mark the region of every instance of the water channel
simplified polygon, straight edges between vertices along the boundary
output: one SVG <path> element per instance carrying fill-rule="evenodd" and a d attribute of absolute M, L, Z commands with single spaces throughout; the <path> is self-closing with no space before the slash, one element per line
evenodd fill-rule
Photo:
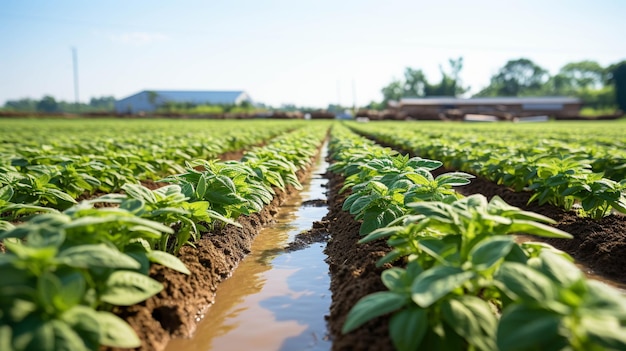
<path fill-rule="evenodd" d="M 262 230 L 253 243 L 250 254 L 242 261 L 230 277 L 220 284 L 214 305 L 207 310 L 206 316 L 200 323 L 192 339 L 176 339 L 169 342 L 166 351 L 251 350 L 330 350 L 331 343 L 327 336 L 325 317 L 328 313 L 331 299 L 328 265 L 323 261 L 326 257 L 323 251 L 326 243 L 314 243 L 304 249 L 289 252 L 283 249 L 300 233 L 309 229 L 327 213 L 327 206 L 307 206 L 312 202 L 318 203 L 326 200 L 326 179 L 322 178 L 328 166 L 325 160 L 327 150 L 325 144 L 311 177 L 303 183 L 304 189 L 283 204 L 274 224 Z"/>

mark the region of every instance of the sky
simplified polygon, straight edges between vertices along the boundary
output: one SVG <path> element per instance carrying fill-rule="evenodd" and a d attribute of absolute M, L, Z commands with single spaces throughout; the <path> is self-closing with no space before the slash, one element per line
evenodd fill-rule
<path fill-rule="evenodd" d="M 0 5 L 0 103 L 21 98 L 40 98 L 49 94 L 58 100 L 75 101 L 72 51 L 76 49 L 79 101 L 88 102 L 91 97 L 113 96 L 120 99 L 143 90 L 244 90 L 256 101 L 276 107 L 285 104 L 325 108 L 328 104 L 361 105 L 382 100 L 381 89 L 395 79 L 402 79 L 406 67 L 422 69 L 431 83 L 440 80 L 440 65 L 447 69 L 448 59 L 463 57 L 462 81 L 474 94 L 488 85 L 491 77 L 510 60 L 525 57 L 554 74 L 566 63 L 592 59 L 603 66 L 626 60 L 626 0 L 534 0 L 516 1 L 492 0 L 370 1 L 366 0 L 204 1 L 115 0 L 101 1 L 55 0 L 1 0 Z"/>

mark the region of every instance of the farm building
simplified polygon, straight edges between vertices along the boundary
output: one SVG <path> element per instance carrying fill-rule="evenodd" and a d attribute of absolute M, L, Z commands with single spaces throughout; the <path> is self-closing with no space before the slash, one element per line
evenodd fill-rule
<path fill-rule="evenodd" d="M 451 97 L 437 97 L 435 98 L 404 98 L 397 102 L 392 108 L 396 111 L 396 115 L 406 118 L 419 119 L 459 119 L 468 114 L 477 114 L 492 115 L 502 119 L 512 119 L 516 117 L 543 115 L 557 117 L 569 117 L 578 116 L 583 102 L 577 98 L 563 97 L 497 97 L 464 99 Z"/>
<path fill-rule="evenodd" d="M 146 90 L 125 98 L 115 101 L 115 109 L 118 114 L 135 114 L 155 111 L 161 106 L 169 102 L 182 103 L 189 103 L 197 105 L 205 104 L 218 105 L 238 105 L 244 102 L 253 103 L 250 97 L 245 91 L 178 91 Z"/>

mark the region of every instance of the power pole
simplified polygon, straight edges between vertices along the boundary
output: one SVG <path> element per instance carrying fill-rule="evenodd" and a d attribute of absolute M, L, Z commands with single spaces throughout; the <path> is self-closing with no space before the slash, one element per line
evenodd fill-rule
<path fill-rule="evenodd" d="M 341 97 L 340 80 L 337 80 L 337 101 L 338 109 L 341 105 Z"/>
<path fill-rule="evenodd" d="M 356 117 L 357 110 L 356 93 L 356 86 L 354 78 L 352 81 L 352 89 L 353 107 L 353 117 L 357 118 Z"/>
<path fill-rule="evenodd" d="M 73 66 L 74 84 L 75 105 L 77 114 L 79 111 L 79 88 L 78 81 L 79 83 L 78 76 L 78 65 L 77 52 L 75 47 L 72 47 Z"/>

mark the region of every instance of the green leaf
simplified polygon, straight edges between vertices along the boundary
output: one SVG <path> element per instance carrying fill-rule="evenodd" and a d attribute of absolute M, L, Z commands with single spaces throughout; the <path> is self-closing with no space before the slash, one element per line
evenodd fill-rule
<path fill-rule="evenodd" d="M 13 188 L 9 185 L 5 185 L 1 187 L 0 188 L 0 200 L 3 200 L 9 202 L 13 196 L 14 192 Z"/>
<path fill-rule="evenodd" d="M 54 333 L 55 340 L 54 341 L 54 351 L 86 351 L 90 350 L 85 344 L 79 334 L 75 331 L 67 324 L 63 321 L 59 320 L 53 320 L 49 322 L 52 326 Z"/>
<path fill-rule="evenodd" d="M 115 249 L 100 243 L 99 245 L 84 245 L 74 246 L 64 250 L 57 256 L 57 262 L 71 267 L 80 268 L 102 267 L 109 268 L 140 269 L 140 263 L 129 256 Z"/>
<path fill-rule="evenodd" d="M 163 289 L 163 285 L 157 281 L 145 275 L 136 272 L 128 271 L 116 271 L 111 274 L 107 280 L 105 290 L 100 297 L 102 301 L 115 305 L 126 306 L 132 305 L 141 302 L 158 293 Z"/>
<path fill-rule="evenodd" d="M 38 277 L 37 284 L 37 289 L 39 301 L 41 306 L 50 314 L 54 314 L 56 306 L 54 304 L 54 299 L 60 289 L 61 284 L 58 278 L 53 274 L 49 272 L 45 272 Z"/>
<path fill-rule="evenodd" d="M 567 287 L 570 286 L 583 278 L 583 275 L 576 265 L 561 255 L 547 250 L 542 250 L 539 256 L 541 260 L 541 271 L 547 276 L 558 283 L 563 287 Z"/>
<path fill-rule="evenodd" d="M 418 247 L 441 263 L 444 264 L 449 264 L 447 258 L 457 253 L 458 253 L 458 245 L 455 243 L 446 242 L 440 238 L 423 238 L 425 239 L 419 240 Z"/>
<path fill-rule="evenodd" d="M 389 324 L 389 334 L 396 349 L 400 351 L 410 351 L 417 350 L 422 342 L 428 328 L 428 320 L 426 310 L 416 307 L 412 307 L 395 313 L 391 318 Z"/>
<path fill-rule="evenodd" d="M 406 274 L 406 270 L 402 268 L 397 267 L 393 267 L 382 272 L 381 279 L 384 285 L 391 291 L 402 293 L 402 290 L 410 288 L 410 282 L 407 283 L 405 280 Z"/>
<path fill-rule="evenodd" d="M 364 243 L 368 242 L 387 237 L 402 231 L 405 230 L 405 226 L 393 226 L 391 227 L 386 227 L 377 229 L 373 231 L 361 239 L 360 238 L 359 243 Z"/>
<path fill-rule="evenodd" d="M 523 264 L 514 262 L 503 262 L 498 271 L 494 277 L 497 281 L 500 288 L 513 300 L 522 299 L 530 303 L 537 303 L 553 301 L 556 295 L 556 292 L 552 282 L 544 275 L 537 271 Z"/>
<path fill-rule="evenodd" d="M 101 312 L 97 312 L 97 319 L 101 329 L 100 343 L 106 346 L 126 348 L 133 348 L 141 346 L 141 342 L 134 331 L 124 320 L 109 312 L 99 311 Z"/>
<path fill-rule="evenodd" d="M 466 282 L 474 277 L 475 273 L 463 270 L 457 267 L 441 266 L 436 266 L 421 273 L 414 281 L 411 289 L 412 293 L 412 298 L 415 303 L 424 308 L 428 307 L 455 289 L 460 287 Z"/>
<path fill-rule="evenodd" d="M 139 199 L 132 198 L 128 198 L 128 199 L 123 200 L 120 205 L 120 208 L 127 211 L 131 213 L 140 215 L 140 213 L 144 210 L 145 204 L 143 200 Z"/>
<path fill-rule="evenodd" d="M 431 180 L 422 175 L 418 173 L 409 173 L 405 175 L 405 176 L 415 184 L 418 185 L 429 185 Z"/>
<path fill-rule="evenodd" d="M 31 314 L 14 326 L 13 324 L 13 346 L 15 350 L 32 351 L 55 351 L 54 340 L 54 330 L 52 324 L 42 318 L 37 314 Z"/>
<path fill-rule="evenodd" d="M 191 274 L 188 269 L 180 259 L 166 252 L 157 250 L 151 250 L 147 255 L 150 261 L 153 262 L 158 263 L 162 265 L 182 273 L 189 275 Z"/>
<path fill-rule="evenodd" d="M 83 342 L 89 350 L 94 350 L 98 348 L 100 344 L 100 326 L 98 322 L 98 312 L 86 306 L 77 305 L 64 313 L 61 317 L 81 338 Z"/>
<path fill-rule="evenodd" d="M 342 333 L 345 334 L 354 330 L 370 320 L 374 318 L 399 309 L 407 303 L 407 299 L 404 295 L 392 292 L 385 291 L 374 293 L 361 298 L 351 309 L 342 328 Z"/>
<path fill-rule="evenodd" d="M 522 233 L 533 234 L 538 236 L 556 238 L 562 238 L 571 239 L 572 235 L 568 233 L 553 227 L 544 224 L 526 220 L 514 220 L 513 224 L 508 228 L 508 233 Z"/>
<path fill-rule="evenodd" d="M 497 323 L 495 315 L 491 312 L 487 303 L 479 298 L 472 296 L 459 296 L 458 298 L 442 301 L 441 308 L 443 318 L 454 331 L 480 350 L 490 351 L 496 349 L 494 337 L 495 330 Z"/>
<path fill-rule="evenodd" d="M 626 350 L 626 328 L 618 319 L 613 316 L 607 315 L 597 315 L 587 314 L 582 318 L 581 323 L 582 329 L 592 344 L 601 346 L 611 350 Z"/>
<path fill-rule="evenodd" d="M 438 176 L 435 180 L 439 186 L 445 185 L 454 186 L 460 186 L 469 184 L 471 178 L 475 178 L 473 175 L 462 172 L 451 172 L 449 173 L 445 173 Z"/>
<path fill-rule="evenodd" d="M 199 179 L 197 184 L 196 187 L 196 198 L 199 199 L 203 199 L 206 193 L 208 186 L 207 180 L 205 175 L 203 174 Z"/>
<path fill-rule="evenodd" d="M 126 183 L 121 188 L 132 198 L 144 201 L 150 204 L 153 204 L 157 202 L 156 198 L 153 192 L 147 188 L 139 184 Z"/>
<path fill-rule="evenodd" d="M 374 200 L 380 197 L 377 195 L 368 195 L 366 196 L 362 196 L 357 198 L 352 204 L 349 209 L 350 214 L 354 214 L 352 215 L 358 214 L 362 212 L 371 204 L 373 200 Z"/>
<path fill-rule="evenodd" d="M 472 249 L 469 254 L 469 258 L 476 270 L 481 271 L 488 270 L 498 262 L 508 255 L 512 248 L 515 244 L 514 239 L 510 236 L 499 235 L 490 237 L 480 242 L 475 246 Z"/>
<path fill-rule="evenodd" d="M 442 162 L 435 160 L 425 159 L 418 157 L 413 157 L 407 162 L 407 166 L 415 169 L 420 168 L 424 168 L 430 171 L 438 168 L 442 166 L 443 164 Z"/>
<path fill-rule="evenodd" d="M 602 314 L 611 315 L 619 318 L 622 320 L 626 320 L 626 301 L 622 292 L 599 281 L 589 279 L 585 281 L 586 285 L 587 293 L 586 299 L 584 301 L 584 309 L 587 313 L 602 315 Z"/>
<path fill-rule="evenodd" d="M 14 351 L 12 344 L 11 346 L 12 340 L 12 329 L 10 325 L 6 324 L 1 324 L 0 327 L 0 350 L 13 351 Z"/>
<path fill-rule="evenodd" d="M 498 326 L 497 335 L 497 346 L 500 351 L 545 350 L 560 350 L 568 344 L 567 340 L 559 333 L 561 321 L 560 316 L 552 312 L 540 309 L 534 309 L 525 305 L 511 305 L 504 310 Z"/>

